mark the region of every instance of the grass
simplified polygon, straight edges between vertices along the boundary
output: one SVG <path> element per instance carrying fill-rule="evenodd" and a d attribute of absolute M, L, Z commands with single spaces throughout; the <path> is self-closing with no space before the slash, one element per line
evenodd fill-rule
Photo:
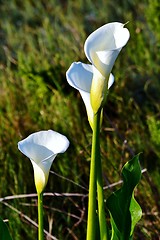
<path fill-rule="evenodd" d="M 77 91 L 69 87 L 66 81 L 65 72 L 73 61 L 87 62 L 83 49 L 83 45 L 86 38 L 95 29 L 108 22 L 114 21 L 129 22 L 127 26 L 131 34 L 130 40 L 119 56 L 114 67 L 115 83 L 111 90 L 104 112 L 104 118 L 101 136 L 101 147 L 104 172 L 104 184 L 106 185 L 120 181 L 120 170 L 124 163 L 137 153 L 142 151 L 141 160 L 141 168 L 147 168 L 136 191 L 136 198 L 143 208 L 143 217 L 137 226 L 134 239 L 158 239 L 160 229 L 160 219 L 159 215 L 160 207 L 159 199 L 160 191 L 159 184 L 160 180 L 159 171 L 160 163 L 159 130 L 160 104 L 159 63 L 160 59 L 159 50 L 160 33 L 159 28 L 159 0 L 131 1 L 86 1 L 82 0 L 74 1 L 28 1 L 8 0 L 1 2 L 0 13 L 1 17 L 0 24 L 0 180 L 0 198 L 11 195 L 35 193 L 32 167 L 28 159 L 21 155 L 17 148 L 17 142 L 31 133 L 40 130 L 50 128 L 67 136 L 71 143 L 69 150 L 63 155 L 57 157 L 51 169 L 60 175 L 50 174 L 46 192 L 71 193 L 78 193 L 84 195 L 79 197 L 70 196 L 44 197 L 45 211 L 45 228 L 59 239 L 84 239 L 86 234 L 87 202 L 90 152 L 91 148 L 91 131 L 88 124 L 84 105 Z M 18 240 L 25 236 L 26 240 L 36 239 L 37 231 L 35 227 L 2 202 L 0 206 L 0 216 L 4 219 L 8 219 L 8 225 L 14 239 Z M 6 201 L 11 205 L 35 221 L 37 221 L 36 209 L 37 203 L 37 198 L 25 198 Z M 110 191 L 118 189 L 119 185 L 105 191 L 105 197 L 109 196 Z"/>

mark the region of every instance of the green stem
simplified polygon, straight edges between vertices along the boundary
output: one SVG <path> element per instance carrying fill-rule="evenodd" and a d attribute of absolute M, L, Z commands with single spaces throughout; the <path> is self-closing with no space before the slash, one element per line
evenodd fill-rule
<path fill-rule="evenodd" d="M 95 146 L 96 152 L 95 154 L 96 158 L 97 176 L 97 190 L 98 208 L 98 217 L 99 221 L 100 239 L 103 240 L 107 240 L 108 236 L 108 235 L 105 212 L 104 199 L 103 184 L 102 171 L 102 167 L 100 149 L 100 129 L 101 111 L 102 111 L 101 108 L 95 116 L 96 120 L 94 123 L 94 131 L 96 131 L 96 148 Z"/>
<path fill-rule="evenodd" d="M 103 183 L 102 172 L 102 167 L 100 155 L 100 147 L 99 150 L 99 157 L 97 167 L 97 190 L 98 206 L 98 214 L 99 222 L 100 234 L 100 238 L 101 240 L 105 240 L 109 239 L 109 234 L 106 222 L 105 210 L 104 201 Z"/>
<path fill-rule="evenodd" d="M 99 120 L 100 122 L 99 111 L 98 113 L 94 115 L 93 127 L 92 144 L 91 160 L 90 171 L 89 193 L 88 212 L 87 231 L 87 240 L 95 240 L 96 238 L 96 197 L 97 187 L 96 183 L 97 175 L 97 153 L 100 151 L 96 148 L 100 148 L 98 147 L 99 139 Z M 97 142 L 98 140 L 98 144 Z"/>
<path fill-rule="evenodd" d="M 43 193 L 38 193 L 38 240 L 44 240 L 43 224 Z"/>

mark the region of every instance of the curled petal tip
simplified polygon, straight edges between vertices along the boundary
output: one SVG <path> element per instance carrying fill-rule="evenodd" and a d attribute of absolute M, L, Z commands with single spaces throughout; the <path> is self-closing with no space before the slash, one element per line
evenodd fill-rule
<path fill-rule="evenodd" d="M 123 26 L 127 25 L 129 22 L 128 20 L 127 22 L 123 24 Z"/>

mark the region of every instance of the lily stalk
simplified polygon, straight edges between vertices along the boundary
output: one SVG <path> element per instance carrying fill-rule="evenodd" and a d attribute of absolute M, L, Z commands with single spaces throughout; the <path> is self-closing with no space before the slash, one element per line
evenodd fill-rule
<path fill-rule="evenodd" d="M 38 193 L 38 240 L 44 240 L 44 233 L 43 228 L 44 230 L 43 223 L 43 193 L 41 192 L 42 193 Z"/>
<path fill-rule="evenodd" d="M 101 120 L 97 120 L 97 132 L 98 130 L 97 137 L 97 144 L 96 148 L 97 152 L 97 163 L 98 161 L 97 168 L 97 190 L 98 208 L 98 216 L 99 222 L 100 234 L 100 238 L 101 240 L 105 240 L 109 239 L 109 235 L 108 228 L 106 222 L 105 210 L 104 201 L 103 181 L 102 172 L 102 167 L 100 151 L 100 139 L 99 137 L 100 129 L 99 125 L 100 127 L 99 121 Z M 99 114 L 97 117 L 100 118 Z"/>
<path fill-rule="evenodd" d="M 96 234 L 96 198 L 97 190 L 96 186 L 97 174 L 97 160 L 99 157 L 97 159 L 97 155 L 99 155 L 99 148 L 97 141 L 99 142 L 99 133 L 98 129 L 99 127 L 99 111 L 98 113 L 94 115 L 93 124 L 92 146 L 91 158 L 90 171 L 89 190 L 88 210 L 87 233 L 87 240 L 95 240 Z"/>
<path fill-rule="evenodd" d="M 108 237 L 106 222 L 105 215 L 104 198 L 103 189 L 102 170 L 100 152 L 100 139 L 101 111 L 101 107 L 95 115 L 94 113 L 93 125 L 92 146 L 91 158 L 90 175 L 89 192 L 88 211 L 88 215 L 87 236 L 87 240 L 95 240 L 96 238 L 96 220 L 97 216 L 96 201 L 97 203 L 96 197 L 97 195 L 98 201 L 98 218 L 100 233 L 100 239 L 103 240 L 107 240 L 107 235 Z"/>

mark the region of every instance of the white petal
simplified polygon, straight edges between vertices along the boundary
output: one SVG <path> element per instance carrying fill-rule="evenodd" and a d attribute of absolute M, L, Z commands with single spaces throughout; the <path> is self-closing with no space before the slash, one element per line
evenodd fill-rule
<path fill-rule="evenodd" d="M 29 158 L 35 161 L 37 164 L 43 160 L 53 155 L 54 155 L 53 151 L 50 150 L 44 146 L 38 144 L 38 143 L 31 142 L 27 141 L 30 139 L 25 139 L 21 141 L 18 144 L 18 149 L 25 155 Z"/>
<path fill-rule="evenodd" d="M 35 184 L 37 191 L 38 192 L 42 192 L 46 185 L 48 180 L 49 173 L 52 163 L 56 156 L 56 155 L 52 156 L 50 158 L 46 159 L 41 162 L 37 164 L 36 162 L 31 159 L 31 162 L 33 166 L 34 172 L 34 176 Z"/>
<path fill-rule="evenodd" d="M 112 70 L 113 66 L 118 55 L 121 49 L 117 49 L 117 50 L 100 51 L 98 51 L 96 53 L 98 57 L 98 61 L 97 59 L 96 61 L 97 57 L 95 57 L 95 62 L 97 66 L 97 70 L 98 68 L 99 70 L 104 77 L 105 75 L 105 77 L 109 75 Z"/>
<path fill-rule="evenodd" d="M 113 85 L 114 81 L 114 77 L 112 73 L 109 75 L 108 85 L 108 89 Z"/>
<path fill-rule="evenodd" d="M 92 65 L 88 64 L 84 64 L 80 62 L 73 62 L 70 67 L 66 73 L 66 77 L 69 84 L 73 87 L 78 90 L 82 90 L 87 92 L 91 92 L 90 91 L 92 80 L 93 74 L 92 69 Z"/>
<path fill-rule="evenodd" d="M 92 83 L 91 90 L 91 104 L 94 114 L 97 113 L 97 112 L 101 106 L 104 98 L 104 94 L 105 90 L 108 86 L 107 85 L 108 81 L 107 81 L 108 79 L 104 77 L 105 76 L 101 74 L 100 71 L 97 70 L 97 68 L 93 67 L 94 71 Z"/>
<path fill-rule="evenodd" d="M 57 132 L 52 130 L 47 130 L 49 131 L 43 131 L 44 137 L 46 136 L 45 142 L 44 143 L 47 148 L 54 152 L 54 154 L 63 153 L 66 151 L 69 146 L 69 142 L 67 138 L 63 135 Z"/>
<path fill-rule="evenodd" d="M 49 131 L 41 131 L 34 133 L 30 135 L 25 139 L 19 142 L 18 143 L 18 149 L 25 155 L 36 162 L 40 162 L 58 153 L 62 153 L 65 152 L 69 145 L 69 143 L 68 139 L 64 136 L 63 135 L 51 130 L 47 130 Z"/>
<path fill-rule="evenodd" d="M 67 80 L 70 85 L 79 91 L 84 102 L 86 109 L 89 122 L 92 128 L 93 122 L 93 112 L 90 101 L 90 91 L 92 82 L 93 74 L 93 66 L 89 64 L 84 64 L 80 62 L 75 62 L 73 63 L 72 63 L 66 74 Z"/>
<path fill-rule="evenodd" d="M 129 39 L 130 35 L 130 34 L 127 28 L 124 28 L 124 24 L 122 24 L 122 25 L 118 27 L 118 26 L 115 28 L 114 32 L 114 36 L 116 48 L 121 48 L 126 45 Z"/>
<path fill-rule="evenodd" d="M 93 115 L 94 117 L 93 110 L 91 104 L 90 97 L 90 93 L 86 92 L 81 90 L 82 91 L 79 91 L 84 102 L 86 108 L 89 124 L 90 122 L 91 129 L 93 126 Z"/>
<path fill-rule="evenodd" d="M 103 26 L 98 29 L 92 33 L 90 34 L 85 43 L 84 47 L 85 53 L 88 59 L 105 77 L 110 74 L 111 71 L 114 63 L 119 53 L 122 48 L 127 42 L 130 36 L 129 32 L 127 28 L 124 28 L 124 24 L 116 22 L 112 23 L 110 23 Z"/>
<path fill-rule="evenodd" d="M 48 180 L 49 170 L 46 172 L 43 171 L 42 167 L 41 167 L 35 163 L 35 162 L 31 160 L 32 166 L 33 164 L 34 175 L 34 179 L 37 192 L 40 193 L 43 191 L 46 185 Z"/>

